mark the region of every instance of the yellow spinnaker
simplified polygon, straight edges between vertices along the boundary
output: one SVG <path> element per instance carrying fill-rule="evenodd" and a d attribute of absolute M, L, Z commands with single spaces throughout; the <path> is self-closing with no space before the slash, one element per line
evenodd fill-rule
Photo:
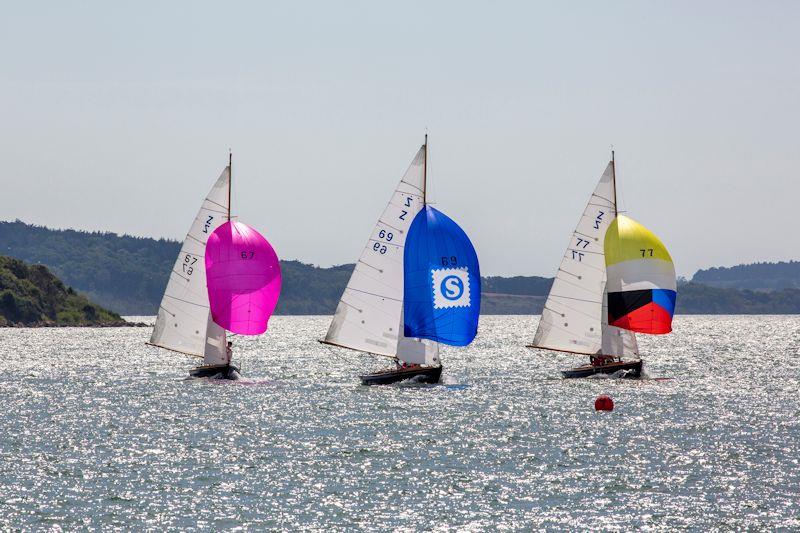
<path fill-rule="evenodd" d="M 605 259 L 607 266 L 631 260 L 652 259 L 660 259 L 672 263 L 672 259 L 665 246 L 657 236 L 641 224 L 630 218 L 619 214 L 612 222 L 607 231 L 604 243 Z"/>

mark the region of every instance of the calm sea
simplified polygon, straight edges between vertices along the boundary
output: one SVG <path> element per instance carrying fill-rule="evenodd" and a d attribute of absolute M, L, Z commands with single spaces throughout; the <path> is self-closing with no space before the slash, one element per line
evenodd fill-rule
<path fill-rule="evenodd" d="M 275 317 L 267 334 L 259 339 L 236 338 L 235 349 L 248 380 L 232 384 L 183 380 L 194 362 L 144 345 L 151 331 L 146 328 L 94 329 L 0 329 L 0 396 L 4 413 L 0 420 L 0 528 L 32 529 L 356 529 L 443 530 L 530 529 L 800 529 L 800 317 L 697 317 L 678 317 L 673 336 L 640 338 L 648 376 L 671 380 L 560 379 L 558 371 L 583 360 L 522 348 L 532 337 L 538 317 L 483 317 L 478 341 L 466 349 L 444 348 L 444 384 L 360 387 L 357 374 L 383 365 L 382 361 L 317 344 L 328 326 L 329 317 Z M 595 413 L 592 402 L 599 393 L 613 396 L 617 408 L 611 413 Z"/>

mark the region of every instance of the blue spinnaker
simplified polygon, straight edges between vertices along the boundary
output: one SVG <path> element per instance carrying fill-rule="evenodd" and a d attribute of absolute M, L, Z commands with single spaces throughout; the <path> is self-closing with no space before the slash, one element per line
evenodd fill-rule
<path fill-rule="evenodd" d="M 424 338 L 455 346 L 467 346 L 476 337 L 479 317 L 481 292 L 479 263 L 476 252 L 465 232 L 451 219 L 439 211 L 426 205 L 415 217 L 409 229 L 405 244 L 404 257 L 404 336 L 409 337 Z"/>

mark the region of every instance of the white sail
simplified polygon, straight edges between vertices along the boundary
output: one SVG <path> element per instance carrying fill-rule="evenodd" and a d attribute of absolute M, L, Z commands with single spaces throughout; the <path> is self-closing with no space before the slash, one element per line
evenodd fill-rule
<path fill-rule="evenodd" d="M 209 309 L 207 321 L 203 359 L 203 365 L 226 365 L 231 363 L 228 357 L 227 350 L 227 345 L 226 330 L 214 322 Z"/>
<path fill-rule="evenodd" d="M 424 206 L 424 163 L 425 151 L 424 147 L 419 150 L 395 191 L 388 205 L 380 217 L 360 257 L 339 303 L 324 342 L 366 352 L 395 357 L 410 363 L 429 364 L 438 363 L 438 343 L 405 338 L 403 334 L 404 246 L 408 230 L 414 217 Z"/>
<path fill-rule="evenodd" d="M 206 281 L 204 255 L 207 238 L 219 226 L 227 220 L 228 206 L 228 188 L 230 177 L 230 168 L 226 167 L 206 197 L 187 235 L 174 265 L 159 309 L 156 323 L 150 340 L 150 344 L 178 352 L 203 358 L 206 364 L 222 364 L 227 360 L 226 353 L 225 331 L 211 321 Z"/>
<path fill-rule="evenodd" d="M 637 354 L 636 340 L 633 334 L 608 325 L 604 307 L 607 297 L 605 292 L 606 272 L 604 253 L 604 240 L 608 227 L 615 217 L 615 203 L 613 185 L 613 165 L 609 163 L 589 201 L 571 239 L 556 275 L 535 335 L 533 346 L 553 350 L 589 354 L 607 353 L 616 355 Z"/>

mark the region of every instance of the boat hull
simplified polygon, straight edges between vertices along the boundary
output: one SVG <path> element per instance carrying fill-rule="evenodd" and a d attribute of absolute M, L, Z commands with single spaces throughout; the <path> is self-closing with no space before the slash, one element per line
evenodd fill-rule
<path fill-rule="evenodd" d="M 422 383 L 435 384 L 440 381 L 442 370 L 442 366 L 436 367 L 421 367 L 410 369 L 389 369 L 373 373 L 360 376 L 362 385 L 383 385 L 390 384 L 410 379 L 414 379 L 417 382 Z"/>
<path fill-rule="evenodd" d="M 206 378 L 232 380 L 236 380 L 240 379 L 239 368 L 233 365 L 204 365 L 197 367 L 190 372 L 190 378 Z"/>
<path fill-rule="evenodd" d="M 579 378 L 588 377 L 597 374 L 613 374 L 620 371 L 626 371 L 624 377 L 629 378 L 640 378 L 643 362 L 639 360 L 637 361 L 613 362 L 600 366 L 586 365 L 568 370 L 562 371 L 563 378 Z"/>

